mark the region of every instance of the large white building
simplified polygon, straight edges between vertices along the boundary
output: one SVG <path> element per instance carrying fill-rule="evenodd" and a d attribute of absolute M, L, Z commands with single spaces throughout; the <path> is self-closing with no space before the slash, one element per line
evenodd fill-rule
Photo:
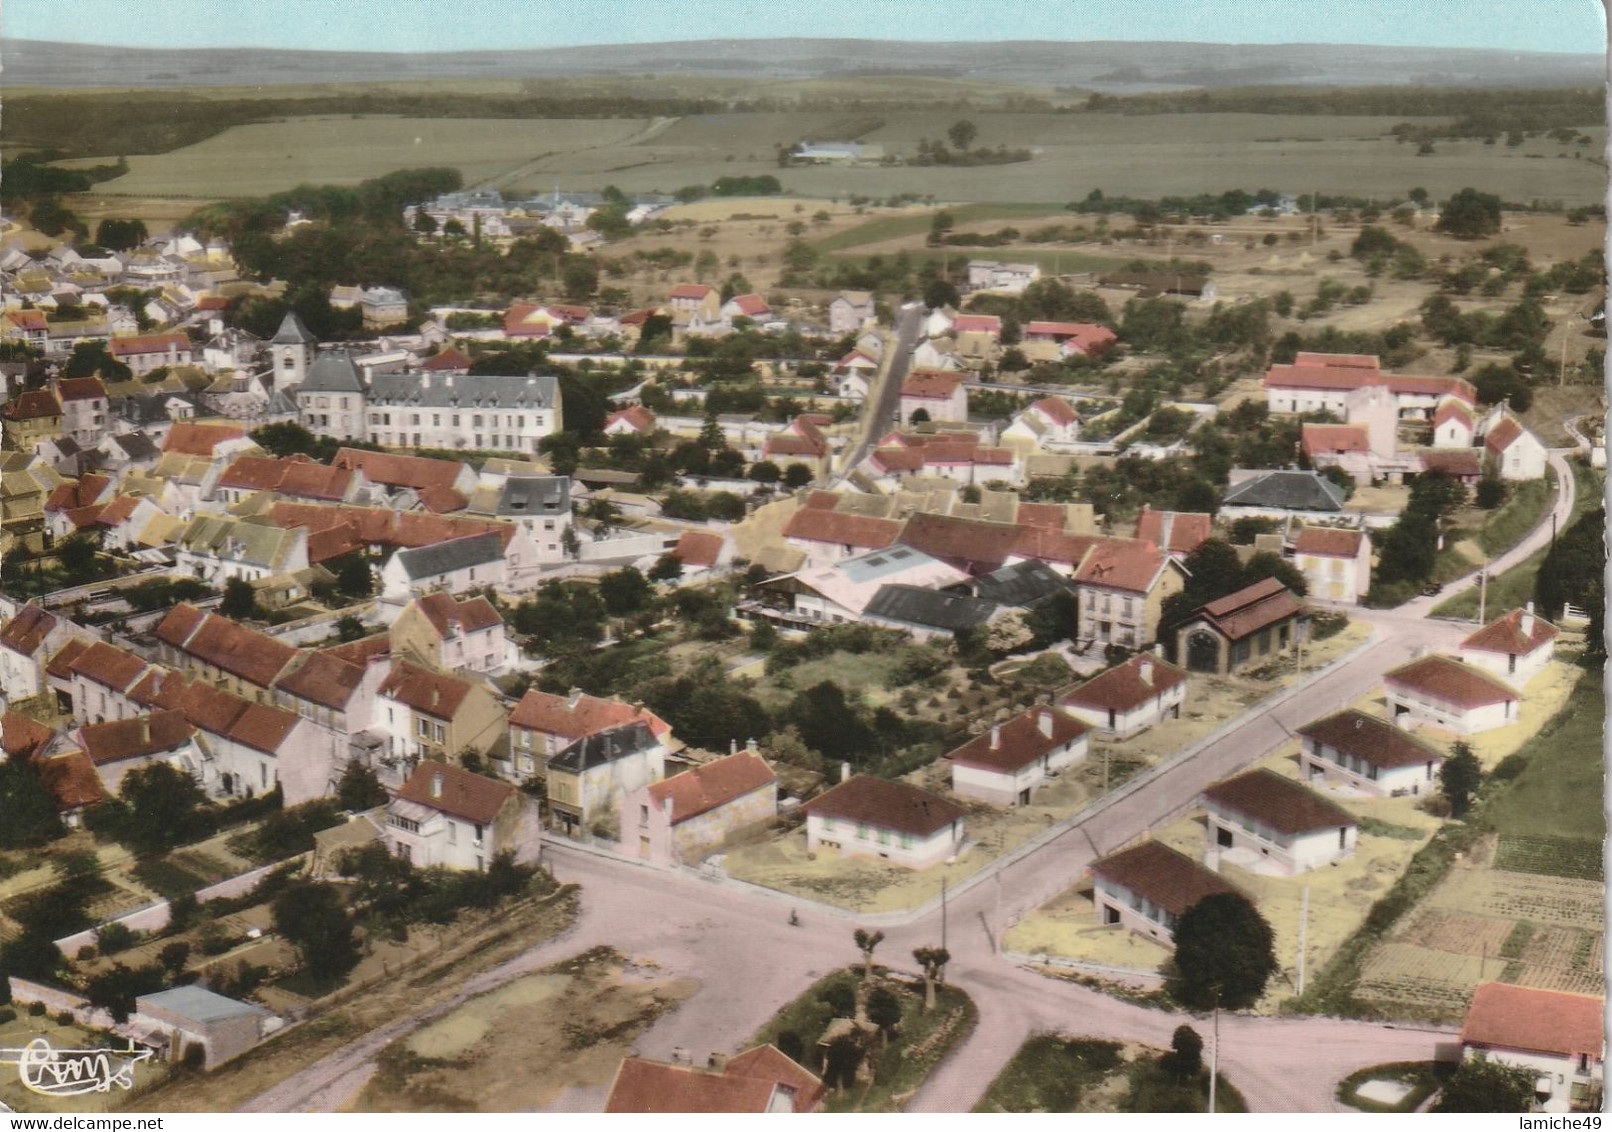
<path fill-rule="evenodd" d="M 1284 875 L 1298 874 L 1354 855 L 1359 822 L 1342 807 L 1303 786 L 1268 769 L 1258 769 L 1209 785 L 1202 798 L 1206 814 L 1206 855 L 1210 861 L 1224 859 L 1257 872 Z"/>

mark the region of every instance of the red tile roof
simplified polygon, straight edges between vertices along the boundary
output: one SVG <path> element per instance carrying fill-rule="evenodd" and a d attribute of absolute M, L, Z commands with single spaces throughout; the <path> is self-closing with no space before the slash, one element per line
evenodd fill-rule
<path fill-rule="evenodd" d="M 701 284 L 679 284 L 672 289 L 669 295 L 670 299 L 682 299 L 703 300 L 706 296 L 717 292 L 715 288 Z"/>
<path fill-rule="evenodd" d="M 1203 791 L 1206 801 L 1223 810 L 1246 816 L 1283 835 L 1310 833 L 1316 830 L 1358 825 L 1357 820 L 1346 810 L 1302 785 L 1271 770 L 1261 768 L 1210 785 Z"/>
<path fill-rule="evenodd" d="M 269 689 L 277 677 L 298 654 L 298 650 L 277 639 L 215 614 L 204 614 L 197 620 L 197 610 L 186 603 L 173 608 L 155 630 L 158 639 L 200 662 L 235 676 L 258 687 Z"/>
<path fill-rule="evenodd" d="M 19 610 L 16 615 L 0 629 L 0 645 L 24 656 L 32 657 L 50 632 L 58 623 L 58 618 L 30 602 Z"/>
<path fill-rule="evenodd" d="M 1011 774 L 1087 733 L 1090 729 L 1085 723 L 1054 708 L 1038 706 L 974 737 L 945 756 L 954 764 L 980 768 L 1001 773 Z"/>
<path fill-rule="evenodd" d="M 1461 1031 L 1462 1044 L 1539 1052 L 1567 1057 L 1586 1055 L 1595 1060 L 1604 1057 L 1604 998 L 1502 983 L 1482 983 L 1476 988 Z"/>
<path fill-rule="evenodd" d="M 1441 472 L 1454 477 L 1476 477 L 1481 474 L 1482 468 L 1479 454 L 1476 449 L 1457 449 L 1425 450 L 1420 454 L 1422 466 L 1424 470 Z"/>
<path fill-rule="evenodd" d="M 243 455 L 235 459 L 218 480 L 218 487 L 249 491 L 273 491 L 284 495 L 338 501 L 345 497 L 352 483 L 354 473 L 345 469 L 320 464 L 300 455 L 277 458 Z"/>
<path fill-rule="evenodd" d="M 169 670 L 153 669 L 130 691 L 130 698 L 141 705 L 179 710 L 196 729 L 248 746 L 266 754 L 276 754 L 301 721 L 298 715 L 270 706 L 249 701 L 198 680 L 187 682 L 181 674 Z"/>
<path fill-rule="evenodd" d="M 164 439 L 162 447 L 163 452 L 196 456 L 211 457 L 217 444 L 245 437 L 246 431 L 242 425 L 178 421 L 173 423 Z"/>
<path fill-rule="evenodd" d="M 1066 426 L 1082 420 L 1080 413 L 1067 400 L 1059 396 L 1049 396 L 1033 402 L 1029 407 L 1057 424 Z"/>
<path fill-rule="evenodd" d="M 67 665 L 71 672 L 119 692 L 129 688 L 135 680 L 148 666 L 145 660 L 105 642 L 95 641 Z"/>
<path fill-rule="evenodd" d="M 1466 709 L 1470 709 L 1518 700 L 1518 693 L 1502 681 L 1482 670 L 1441 654 L 1431 654 L 1386 672 L 1383 677 L 1385 685 L 1406 689 Z"/>
<path fill-rule="evenodd" d="M 672 824 L 678 824 L 720 807 L 776 782 L 776 776 L 764 759 L 750 750 L 736 753 L 690 769 L 648 787 L 651 806 L 661 808 L 669 798 L 672 803 Z"/>
<path fill-rule="evenodd" d="M 58 810 L 64 812 L 98 804 L 109 798 L 90 759 L 82 751 L 73 751 L 42 760 L 38 765 L 40 780 L 51 796 Z"/>
<path fill-rule="evenodd" d="M 637 432 L 647 432 L 655 427 L 656 418 L 654 413 L 641 405 L 632 405 L 625 409 L 614 412 L 606 420 L 604 425 L 605 429 L 618 422 L 624 423 Z"/>
<path fill-rule="evenodd" d="M 1154 543 L 1137 540 L 1106 539 L 1098 542 L 1073 575 L 1077 584 L 1095 586 L 1141 594 L 1147 594 L 1166 566 L 1167 556 Z"/>
<path fill-rule="evenodd" d="M 440 637 L 447 638 L 456 626 L 458 631 L 466 633 L 483 631 L 503 624 L 503 618 L 487 599 L 479 596 L 460 601 L 446 593 L 438 592 L 416 599 L 415 603 Z"/>
<path fill-rule="evenodd" d="M 145 716 L 85 725 L 79 729 L 78 738 L 82 750 L 95 766 L 131 759 L 148 757 L 173 751 L 187 745 L 194 733 L 194 729 L 182 712 L 175 710 L 159 710 Z"/>
<path fill-rule="evenodd" d="M 107 398 L 108 394 L 102 379 L 96 376 L 61 379 L 56 382 L 60 402 L 64 403 L 76 401 Z"/>
<path fill-rule="evenodd" d="M 1131 658 L 1058 697 L 1058 703 L 1125 713 L 1161 695 L 1186 681 L 1187 675 L 1184 670 L 1164 660 L 1142 653 Z"/>
<path fill-rule="evenodd" d="M 737 306 L 741 314 L 746 317 L 757 318 L 765 316 L 771 313 L 771 309 L 767 302 L 759 294 L 749 293 L 735 296 L 729 301 Z"/>
<path fill-rule="evenodd" d="M 685 530 L 670 554 L 684 565 L 690 567 L 713 567 L 717 564 L 725 541 L 722 535 L 713 532 Z"/>
<path fill-rule="evenodd" d="M 1050 339 L 1061 343 L 1070 341 L 1083 352 L 1090 353 L 1108 348 L 1117 342 L 1117 336 L 1111 329 L 1095 324 L 1045 321 L 1031 321 L 1024 326 L 1024 334 L 1027 339 Z"/>
<path fill-rule="evenodd" d="M 428 372 L 459 372 L 468 371 L 472 361 L 453 345 L 448 345 L 437 354 L 421 363 L 419 369 Z"/>
<path fill-rule="evenodd" d="M 1180 916 L 1207 896 L 1227 893 L 1247 897 L 1215 873 L 1187 856 L 1158 842 L 1149 840 L 1096 861 L 1089 867 L 1094 875 L 1143 896 L 1173 915 Z"/>
<path fill-rule="evenodd" d="M 1351 709 L 1312 722 L 1298 729 L 1297 734 L 1344 754 L 1351 755 L 1383 770 L 1443 761 L 1444 754 L 1387 720 Z"/>
<path fill-rule="evenodd" d="M 1308 457 L 1327 453 L 1370 452 L 1369 432 L 1364 425 L 1348 425 L 1304 423 L 1301 432 L 1301 449 Z"/>
<path fill-rule="evenodd" d="M 348 448 L 339 448 L 331 463 L 331 467 L 361 471 L 370 482 L 392 487 L 422 488 L 431 487 L 453 489 L 464 468 L 462 464 L 454 461 Z"/>
<path fill-rule="evenodd" d="M 1001 328 L 1001 320 L 998 316 L 975 314 L 957 314 L 953 320 L 952 330 L 957 333 L 975 333 L 998 334 Z"/>
<path fill-rule="evenodd" d="M 965 375 L 950 371 L 918 369 L 911 372 L 901 389 L 900 396 L 905 399 L 949 400 L 963 383 Z"/>
<path fill-rule="evenodd" d="M 111 528 L 127 520 L 142 501 L 144 497 L 133 495 L 120 495 L 106 505 L 95 521 L 100 526 Z"/>
<path fill-rule="evenodd" d="M 1485 435 L 1485 447 L 1490 453 L 1497 454 L 1502 453 L 1521 437 L 1525 431 L 1518 421 L 1508 415 L 1504 415 Z"/>
<path fill-rule="evenodd" d="M 872 461 L 882 473 L 917 473 L 925 466 L 925 454 L 922 449 L 901 447 L 879 447 L 872 452 Z"/>
<path fill-rule="evenodd" d="M 514 525 L 494 521 L 384 508 L 276 501 L 267 512 L 267 520 L 283 528 L 306 527 L 310 532 L 309 549 L 310 561 L 319 561 L 368 544 L 406 548 L 432 545 L 451 539 L 495 532 L 506 549 L 515 532 Z M 352 533 L 320 539 L 318 557 L 315 550 L 315 535 L 332 527 L 344 527 L 352 524 Z"/>
<path fill-rule="evenodd" d="M 397 701 L 415 710 L 444 721 L 452 720 L 471 691 L 470 682 L 426 669 L 402 660 L 397 660 L 378 690 L 380 695 Z"/>
<path fill-rule="evenodd" d="M 1241 640 L 1268 626 L 1299 615 L 1303 608 L 1298 599 L 1276 578 L 1267 578 L 1201 607 L 1191 616 L 1204 618 L 1231 642 Z"/>
<path fill-rule="evenodd" d="M 1024 503 L 1020 502 L 1015 513 L 1015 524 L 1022 528 L 1035 528 L 1062 532 L 1066 517 L 1063 505 L 1050 503 Z"/>
<path fill-rule="evenodd" d="M 43 746 L 51 740 L 55 733 L 52 729 L 13 710 L 7 710 L 0 717 L 0 749 L 7 757 L 21 761 L 28 761 L 38 754 Z"/>
<path fill-rule="evenodd" d="M 1555 626 L 1528 610 L 1515 609 L 1468 636 L 1460 645 L 1461 650 L 1475 650 L 1511 655 L 1525 655 L 1549 644 L 1557 638 L 1559 631 Z M 1523 627 L 1525 619 L 1531 621 L 1530 632 L 1524 633 Z"/>
<path fill-rule="evenodd" d="M 504 804 L 518 793 L 514 786 L 457 767 L 428 760 L 420 763 L 396 794 L 398 798 L 482 825 L 492 825 Z"/>
<path fill-rule="evenodd" d="M 972 573 L 989 573 L 1001 567 L 1009 556 L 1018 552 L 1021 543 L 1052 534 L 1035 527 L 1021 528 L 1008 524 L 925 513 L 912 515 L 899 530 L 899 540 L 915 549 Z"/>
<path fill-rule="evenodd" d="M 66 641 L 46 665 L 46 675 L 62 680 L 70 680 L 72 676 L 72 665 L 93 643 L 90 639 L 82 637 L 74 637 Z"/>
<path fill-rule="evenodd" d="M 1343 368 L 1366 369 L 1376 372 L 1380 365 L 1379 358 L 1374 355 L 1325 353 L 1319 352 L 1298 352 L 1295 357 L 1294 365 L 1305 366 L 1317 365 Z"/>
<path fill-rule="evenodd" d="M 1292 388 L 1334 390 L 1349 390 L 1372 385 L 1386 386 L 1395 394 L 1456 397 L 1470 404 L 1476 404 L 1476 395 L 1472 386 L 1461 378 L 1385 374 L 1380 372 L 1376 357 L 1300 353 L 1291 365 L 1272 365 L 1264 378 L 1265 388 Z"/>
<path fill-rule="evenodd" d="M 1093 549 L 1105 540 L 1098 536 L 1073 534 L 1032 524 L 1020 524 L 1017 529 L 1010 550 L 1011 554 L 1052 564 L 1065 565 L 1072 569 L 1078 567 Z"/>
<path fill-rule="evenodd" d="M 1137 538 L 1178 554 L 1189 554 L 1211 538 L 1213 516 L 1206 513 L 1192 513 L 1154 510 L 1145 504 L 1138 523 Z"/>
<path fill-rule="evenodd" d="M 1337 558 L 1355 559 L 1367 538 L 1362 531 L 1327 527 L 1303 527 L 1295 540 L 1295 554 Z"/>
<path fill-rule="evenodd" d="M 801 509 L 791 516 L 782 529 L 784 539 L 797 539 L 855 547 L 868 550 L 882 549 L 894 543 L 902 533 L 902 525 L 899 521 L 835 512 L 812 507 Z"/>
<path fill-rule="evenodd" d="M 1474 426 L 1474 419 L 1470 407 L 1455 397 L 1451 397 L 1443 400 L 1439 403 L 1432 419 L 1432 423 L 1435 428 L 1449 420 L 1458 420 L 1470 429 Z"/>
<path fill-rule="evenodd" d="M 835 786 L 803 807 L 807 814 L 839 819 L 921 837 L 928 837 L 963 818 L 967 812 L 961 806 L 905 783 L 858 775 Z"/>
<path fill-rule="evenodd" d="M 510 726 L 558 736 L 570 741 L 637 721 L 645 723 L 659 740 L 671 732 L 669 725 L 652 712 L 621 701 L 577 693 L 574 698 L 530 689 L 510 713 Z"/>
<path fill-rule="evenodd" d="M 49 389 L 26 390 L 4 406 L 3 415 L 7 419 L 20 421 L 62 416 L 61 407 L 54 394 Z"/>
<path fill-rule="evenodd" d="M 352 695 L 363 679 L 366 668 L 331 651 L 319 651 L 303 654 L 276 682 L 275 689 L 335 710 L 345 710 Z"/>
<path fill-rule="evenodd" d="M 151 353 L 167 353 L 173 350 L 181 353 L 190 351 L 192 347 L 189 337 L 180 331 L 156 334 L 119 337 L 111 337 L 108 350 L 112 356 L 118 358 Z"/>
<path fill-rule="evenodd" d="M 721 1070 L 651 1061 L 636 1057 L 625 1058 L 618 1069 L 604 1112 L 611 1113 L 768 1113 L 775 1095 L 788 1098 L 793 1113 L 813 1112 L 819 1105 L 824 1091 L 820 1080 L 769 1044 L 738 1054 Z"/>
<path fill-rule="evenodd" d="M 10 310 L 5 312 L 6 319 L 19 329 L 40 330 L 46 330 L 48 325 L 44 312 L 37 310 Z"/>
<path fill-rule="evenodd" d="M 70 511 L 87 506 L 101 499 L 111 486 L 111 480 L 106 476 L 94 473 L 87 473 L 75 481 L 68 481 L 60 484 L 54 489 L 44 505 L 44 510 L 49 513 Z"/>

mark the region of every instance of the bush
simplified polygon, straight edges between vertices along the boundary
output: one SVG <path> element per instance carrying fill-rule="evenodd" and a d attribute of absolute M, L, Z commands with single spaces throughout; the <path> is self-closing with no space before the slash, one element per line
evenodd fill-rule
<path fill-rule="evenodd" d="M 86 944 L 78 948 L 75 954 L 75 959 L 82 962 L 96 958 L 97 950 L 94 944 Z"/>
<path fill-rule="evenodd" d="M 97 932 L 97 944 L 102 954 L 109 956 L 128 949 L 135 942 L 135 933 L 125 925 L 117 922 L 111 922 L 102 926 Z"/>
<path fill-rule="evenodd" d="M 6 1024 L 13 1021 L 18 1017 L 15 1009 L 8 1007 L 0 1008 L 0 1025 Z"/>
<path fill-rule="evenodd" d="M 1478 483 L 1475 494 L 1476 506 L 1482 509 L 1491 510 L 1503 503 L 1507 495 L 1507 487 L 1504 481 L 1492 475 L 1485 475 Z"/>
<path fill-rule="evenodd" d="M 55 1016 L 55 1020 L 59 1026 L 69 1026 L 74 1024 L 76 1020 L 72 1012 L 68 1010 L 61 1010 Z"/>
<path fill-rule="evenodd" d="M 29 1017 L 43 1017 L 46 1013 L 46 1006 L 41 1002 L 33 1002 L 28 1004 L 27 1009 Z"/>

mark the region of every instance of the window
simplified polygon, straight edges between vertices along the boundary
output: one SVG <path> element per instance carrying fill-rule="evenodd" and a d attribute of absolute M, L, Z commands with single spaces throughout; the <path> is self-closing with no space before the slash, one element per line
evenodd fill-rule
<path fill-rule="evenodd" d="M 476 428 L 482 427 L 482 416 L 478 414 L 472 416 L 472 426 Z"/>
<path fill-rule="evenodd" d="M 421 717 L 416 720 L 417 728 L 417 734 L 422 737 L 429 737 L 429 723 L 425 718 Z"/>
<path fill-rule="evenodd" d="M 436 742 L 441 743 L 445 740 L 445 725 L 441 723 L 435 723 L 433 726 L 433 736 Z"/>
<path fill-rule="evenodd" d="M 649 811 L 648 804 L 640 805 L 640 826 L 647 826 Z"/>
<path fill-rule="evenodd" d="M 856 835 L 859 840 L 867 840 L 869 835 L 867 826 L 862 824 L 858 824 Z"/>
<path fill-rule="evenodd" d="M 410 415 L 410 424 L 417 426 L 421 423 L 420 418 L 420 414 L 414 413 Z"/>
<path fill-rule="evenodd" d="M 832 817 L 825 817 L 823 825 L 825 831 L 833 831 L 836 827 L 836 820 Z"/>
<path fill-rule="evenodd" d="M 419 822 L 394 814 L 389 814 L 387 820 L 389 825 L 410 833 L 419 833 Z"/>
<path fill-rule="evenodd" d="M 447 840 L 450 845 L 457 844 L 457 831 L 458 827 L 456 822 L 450 820 L 447 824 L 448 835 Z"/>
<path fill-rule="evenodd" d="M 475 837 L 475 843 L 478 847 L 482 844 L 484 835 L 484 826 L 478 822 L 474 827 Z"/>
<path fill-rule="evenodd" d="M 441 422 L 440 414 L 432 414 L 432 425 L 436 427 L 440 426 Z"/>

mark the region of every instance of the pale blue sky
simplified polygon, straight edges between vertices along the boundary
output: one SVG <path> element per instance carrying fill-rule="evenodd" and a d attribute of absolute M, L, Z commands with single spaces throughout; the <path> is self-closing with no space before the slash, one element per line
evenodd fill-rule
<path fill-rule="evenodd" d="M 383 51 L 462 50 L 763 36 L 853 37 L 916 40 L 1165 40 L 1231 43 L 1336 43 L 1493 48 L 1554 52 L 1605 53 L 1605 13 L 1598 0 L 265 0 L 0 0 L 0 36 L 135 46 L 200 47 L 240 46 Z"/>

